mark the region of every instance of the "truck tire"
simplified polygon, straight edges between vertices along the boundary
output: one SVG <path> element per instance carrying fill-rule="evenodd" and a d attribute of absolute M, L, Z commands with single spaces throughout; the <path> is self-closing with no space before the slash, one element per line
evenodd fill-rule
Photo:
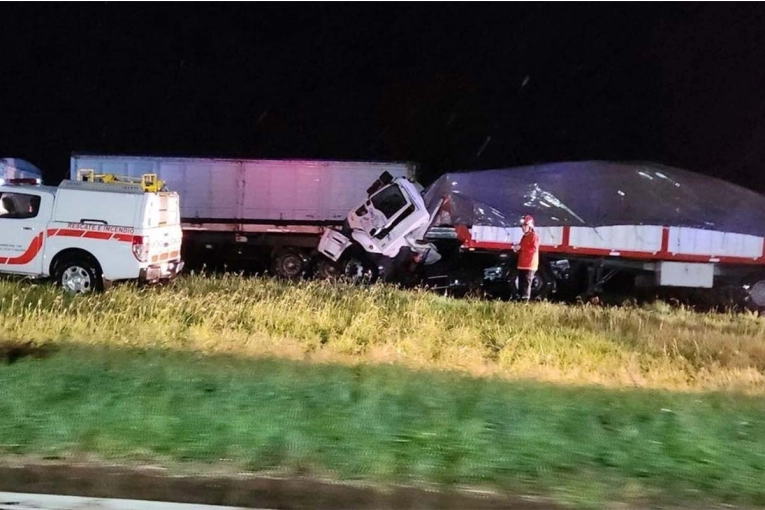
<path fill-rule="evenodd" d="M 376 271 L 372 264 L 365 257 L 353 256 L 341 260 L 342 265 L 341 266 L 342 274 L 345 278 L 353 283 L 373 283 L 376 279 Z"/>
<path fill-rule="evenodd" d="M 299 251 L 292 249 L 284 249 L 275 252 L 272 262 L 272 271 L 278 276 L 284 279 L 291 280 L 297 280 L 302 278 L 307 268 L 307 263 L 304 257 Z"/>
<path fill-rule="evenodd" d="M 325 257 L 321 256 L 315 263 L 315 267 L 314 276 L 319 279 L 324 280 L 336 280 L 340 275 L 340 265 Z"/>
<path fill-rule="evenodd" d="M 72 257 L 64 259 L 56 264 L 55 279 L 56 285 L 60 286 L 67 292 L 73 294 L 86 294 L 103 290 L 103 282 L 98 264 L 93 260 L 86 257 Z"/>
<path fill-rule="evenodd" d="M 345 255 L 339 260 L 336 263 L 323 256 L 316 262 L 315 277 L 320 279 L 333 280 L 345 279 L 353 283 L 371 282 L 375 280 L 376 274 L 373 267 L 364 258 L 352 254 Z"/>

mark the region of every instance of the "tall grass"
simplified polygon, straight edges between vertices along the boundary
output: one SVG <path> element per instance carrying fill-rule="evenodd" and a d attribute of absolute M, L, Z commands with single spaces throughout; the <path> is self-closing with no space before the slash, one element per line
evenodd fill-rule
<path fill-rule="evenodd" d="M 765 320 L 748 314 L 698 314 L 686 309 L 621 307 L 568 306 L 545 303 L 527 305 L 487 301 L 457 300 L 426 292 L 400 291 L 388 286 L 357 287 L 319 282 L 283 283 L 274 280 L 225 276 L 186 276 L 167 288 L 141 288 L 123 284 L 102 295 L 71 297 L 50 286 L 0 281 L 0 340 L 60 345 L 116 346 L 143 349 L 189 350 L 204 353 L 277 356 L 292 359 L 349 363 L 396 363 L 410 367 L 464 371 L 473 375 L 495 375 L 507 378 L 575 384 L 591 384 L 694 391 L 716 389 L 762 394 L 765 390 Z"/>
<path fill-rule="evenodd" d="M 403 292 L 387 286 L 360 287 L 314 282 L 295 284 L 230 276 L 187 276 L 167 287 L 141 288 L 123 284 L 102 295 L 71 297 L 48 285 L 0 282 L 0 359 L 10 363 L 0 365 L 0 462 L 9 456 L 133 460 L 166 466 L 178 463 L 228 464 L 248 471 L 411 483 L 462 484 L 549 495 L 577 506 L 602 506 L 607 501 L 665 500 L 763 504 L 762 476 L 765 470 L 762 397 L 765 389 L 765 320 L 748 314 L 700 314 L 664 306 L 611 308 L 457 300 L 425 292 Z M 465 372 L 477 378 L 432 373 L 433 369 Z M 610 387 L 566 388 L 561 383 Z M 22 359 L 24 353 L 37 353 L 46 359 Z M 627 391 L 624 387 L 653 388 L 661 391 Z"/>
<path fill-rule="evenodd" d="M 578 508 L 656 508 L 652 502 L 688 503 L 684 508 L 721 508 L 711 503 L 765 504 L 765 441 L 765 414 L 760 397 L 712 393 L 696 395 L 663 391 L 570 388 L 547 384 L 510 382 L 406 370 L 400 367 L 323 365 L 281 360 L 245 359 L 235 356 L 70 347 L 43 359 L 25 358 L 0 367 L 0 386 L 5 392 L 0 402 L 0 464 L 52 458 L 64 463 L 150 464 L 173 473 L 256 473 L 294 478 L 317 477 L 381 484 L 402 483 L 438 488 L 461 486 L 514 494 L 543 495 Z"/>

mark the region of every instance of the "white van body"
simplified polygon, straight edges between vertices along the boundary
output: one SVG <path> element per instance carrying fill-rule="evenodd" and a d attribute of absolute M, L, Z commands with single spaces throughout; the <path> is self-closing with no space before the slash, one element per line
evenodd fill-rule
<path fill-rule="evenodd" d="M 135 185 L 65 180 L 58 187 L 8 184 L 0 186 L 0 273 L 33 277 L 50 277 L 71 292 L 86 292 L 102 288 L 115 281 L 126 280 L 158 281 L 176 276 L 182 269 L 181 251 L 182 237 L 179 198 L 175 192 L 147 192 Z"/>

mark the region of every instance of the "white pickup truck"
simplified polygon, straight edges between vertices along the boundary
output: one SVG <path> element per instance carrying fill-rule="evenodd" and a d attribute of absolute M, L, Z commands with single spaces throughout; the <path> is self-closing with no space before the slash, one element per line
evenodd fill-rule
<path fill-rule="evenodd" d="M 147 191 L 142 185 L 130 182 L 94 182 L 65 180 L 57 187 L 38 185 L 34 179 L 10 179 L 0 186 L 0 273 L 35 278 L 51 278 L 68 292 L 83 293 L 105 289 L 114 281 L 135 280 L 150 282 L 173 278 L 182 270 L 181 250 L 182 236 L 178 195 L 174 192 Z"/>

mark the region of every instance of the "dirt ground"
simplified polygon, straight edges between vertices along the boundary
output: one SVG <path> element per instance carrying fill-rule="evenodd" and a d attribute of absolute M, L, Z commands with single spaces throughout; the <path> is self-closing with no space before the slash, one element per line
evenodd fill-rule
<path fill-rule="evenodd" d="M 103 498 L 118 498 L 270 509 L 412 509 L 507 509 L 529 510 L 557 508 L 551 501 L 528 497 L 506 496 L 493 493 L 469 491 L 454 491 L 442 492 L 411 487 L 388 487 L 384 489 L 352 484 L 338 483 L 305 478 L 282 478 L 245 475 L 220 474 L 203 476 L 171 474 L 157 469 L 121 466 L 75 465 L 66 463 L 40 461 L 23 463 L 0 463 L 0 491 L 64 495 Z"/>
<path fill-rule="evenodd" d="M 266 476 L 237 472 L 229 467 L 206 469 L 191 465 L 183 469 L 169 469 L 145 465 L 106 465 L 100 460 L 48 460 L 12 456 L 0 458 L 0 492 L 10 492 L 98 498 L 142 500 L 276 510 L 343 510 L 347 509 L 362 510 L 423 510 L 427 509 L 462 510 L 561 510 L 567 508 L 547 498 L 529 495 L 504 494 L 483 490 L 438 490 L 434 488 L 399 486 L 376 487 L 368 484 L 339 482 L 306 477 Z M 635 510 L 639 509 L 688 510 L 699 508 L 699 502 L 657 501 L 606 502 L 602 507 L 608 510 Z M 709 510 L 752 510 L 756 507 L 707 502 L 702 506 Z"/>

